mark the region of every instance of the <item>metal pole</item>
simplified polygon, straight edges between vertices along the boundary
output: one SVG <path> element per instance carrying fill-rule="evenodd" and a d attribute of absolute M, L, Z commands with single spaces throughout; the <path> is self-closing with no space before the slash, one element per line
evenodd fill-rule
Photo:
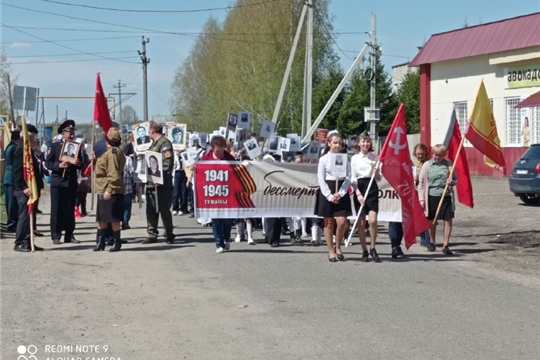
<path fill-rule="evenodd" d="M 122 84 L 120 78 L 118 81 L 118 85 L 113 85 L 113 88 L 117 88 L 118 89 L 119 101 L 119 115 L 118 117 L 119 121 L 119 125 L 122 125 L 122 94 L 121 89 L 122 87 L 126 87 L 126 83 Z"/>
<path fill-rule="evenodd" d="M 307 11 L 308 6 L 305 2 L 302 11 L 298 25 L 296 34 L 293 43 L 287 65 L 286 70 L 282 82 L 276 105 L 273 113 L 272 122 L 276 123 L 280 111 L 281 105 L 283 98 L 288 77 L 292 67 L 292 64 L 296 50 L 302 27 L 305 16 Z"/>
<path fill-rule="evenodd" d="M 370 85 L 370 107 L 373 112 L 376 108 L 376 76 L 377 61 L 376 57 L 377 55 L 376 24 L 376 15 L 372 13 L 371 36 L 371 72 L 372 70 Z M 372 120 L 370 123 L 370 136 L 372 137 L 375 144 L 375 148 L 379 151 L 379 141 L 377 132 L 376 128 L 377 122 Z"/>
<path fill-rule="evenodd" d="M 146 57 L 146 45 L 150 40 L 142 36 L 142 51 L 138 51 L 138 53 L 141 57 L 143 68 L 143 111 L 144 121 L 149 121 L 148 110 L 147 86 L 147 66 L 150 62 L 150 59 Z"/>
<path fill-rule="evenodd" d="M 317 127 L 322 121 L 324 117 L 333 104 L 335 100 L 341 91 L 352 75 L 355 69 L 358 64 L 362 59 L 365 53 L 369 47 L 369 43 L 366 43 L 347 72 L 342 80 L 317 118 L 311 127 L 307 132 L 301 142 L 309 142 L 312 135 Z"/>
<path fill-rule="evenodd" d="M 306 54 L 305 65 L 304 88 L 304 96 L 302 130 L 302 136 L 304 136 L 307 131 L 311 126 L 312 120 L 312 67 L 313 57 L 312 59 L 313 51 L 313 0 L 308 0 L 307 3 L 308 9 L 308 13 L 306 37 Z"/>

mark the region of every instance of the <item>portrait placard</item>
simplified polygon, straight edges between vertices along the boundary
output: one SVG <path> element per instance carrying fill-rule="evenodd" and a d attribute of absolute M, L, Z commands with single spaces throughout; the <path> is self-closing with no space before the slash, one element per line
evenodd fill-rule
<path fill-rule="evenodd" d="M 132 126 L 133 140 L 133 144 L 135 148 L 139 151 L 143 151 L 149 149 L 152 141 L 149 135 L 149 130 L 150 122 L 143 122 L 141 123 L 135 124 Z"/>
<path fill-rule="evenodd" d="M 81 144 L 81 143 L 74 140 L 64 140 L 60 155 L 60 160 L 63 161 L 68 161 L 77 159 L 80 150 Z"/>
<path fill-rule="evenodd" d="M 271 152 L 277 152 L 279 148 L 280 138 L 279 136 L 271 136 L 269 142 L 268 151 Z"/>
<path fill-rule="evenodd" d="M 227 130 L 232 131 L 236 130 L 238 118 L 237 114 L 229 113 L 227 117 L 227 127 L 226 125 Z"/>
<path fill-rule="evenodd" d="M 155 152 L 151 151 L 145 151 L 145 157 L 147 168 L 147 177 L 148 181 L 151 181 L 157 184 L 163 184 L 162 158 L 162 153 Z"/>
<path fill-rule="evenodd" d="M 321 143 L 315 141 L 311 141 L 313 142 L 310 142 L 307 152 L 307 158 L 311 160 L 315 160 L 319 159 L 321 151 Z"/>
<path fill-rule="evenodd" d="M 251 127 L 251 113 L 247 111 L 240 111 L 238 114 L 238 120 L 237 127 L 249 130 Z"/>
<path fill-rule="evenodd" d="M 274 133 L 276 124 L 271 121 L 265 120 L 263 120 L 260 133 L 260 137 L 264 138 L 268 138 L 272 136 Z"/>
<path fill-rule="evenodd" d="M 247 140 L 243 143 L 248 155 L 251 159 L 253 159 L 262 154 L 262 149 L 259 145 L 257 139 L 251 138 Z"/>
<path fill-rule="evenodd" d="M 301 138 L 298 134 L 292 133 L 294 134 L 287 134 L 286 137 L 290 139 L 290 144 L 289 151 L 295 152 L 297 151 L 301 151 Z"/>
<path fill-rule="evenodd" d="M 179 150 L 185 148 L 187 140 L 187 124 L 182 124 L 170 123 L 168 126 L 168 134 L 167 138 L 171 141 L 174 150 Z"/>
<path fill-rule="evenodd" d="M 327 153 L 330 158 L 330 167 L 329 171 L 331 175 L 337 178 L 343 178 L 347 176 L 347 168 L 348 158 L 346 154 L 338 153 Z"/>

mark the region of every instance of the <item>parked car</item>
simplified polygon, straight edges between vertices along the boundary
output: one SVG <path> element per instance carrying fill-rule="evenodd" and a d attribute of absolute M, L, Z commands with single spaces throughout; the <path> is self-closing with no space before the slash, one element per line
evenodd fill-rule
<path fill-rule="evenodd" d="M 533 205 L 540 204 L 540 144 L 533 144 L 514 164 L 509 179 L 509 184 L 510 190 L 526 204 Z"/>

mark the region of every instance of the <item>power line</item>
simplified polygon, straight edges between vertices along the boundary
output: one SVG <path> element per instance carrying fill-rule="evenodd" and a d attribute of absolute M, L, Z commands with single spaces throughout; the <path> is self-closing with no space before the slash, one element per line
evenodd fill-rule
<path fill-rule="evenodd" d="M 108 60 L 112 60 L 127 63 L 132 63 L 127 61 L 112 58 L 108 58 L 103 56 L 90 53 L 83 51 L 67 46 L 60 44 L 54 42 L 34 35 L 24 31 L 8 26 L 7 27 L 11 28 L 16 31 L 24 34 L 31 37 L 47 42 L 55 45 L 69 50 L 79 52 L 88 55 L 97 57 Z M 0 24 L 6 26 L 5 24 L 1 23 Z"/>
<path fill-rule="evenodd" d="M 34 55 L 30 56 L 26 55 L 12 56 L 8 56 L 11 58 L 29 58 L 44 57 L 48 57 L 69 56 L 81 56 L 86 54 L 78 53 L 66 53 L 64 54 L 58 54 L 38 55 Z M 133 53 L 136 51 L 132 50 L 128 50 L 126 51 L 120 51 L 100 52 L 96 52 L 92 54 L 107 54 L 128 53 Z"/>
<path fill-rule="evenodd" d="M 138 38 L 138 36 L 133 35 L 135 36 L 125 36 L 109 37 L 93 38 L 65 39 L 55 40 L 51 40 L 49 41 L 58 42 L 72 42 L 76 41 L 78 42 L 83 41 L 104 40 L 120 39 L 133 38 Z M 41 43 L 45 41 L 37 40 L 31 40 L 29 41 L 18 41 L 0 42 L 0 44 L 14 44 L 23 42 L 28 43 Z M 16 28 L 25 28 L 23 27 L 13 27 Z"/>
<path fill-rule="evenodd" d="M 197 9 L 187 10 L 150 10 L 128 9 L 110 8 L 93 6 L 80 4 L 76 4 L 58 1 L 50 0 L 41 0 L 45 2 L 67 6 L 87 8 L 97 10 L 101 10 L 122 12 L 143 13 L 188 13 L 205 12 L 223 10 L 227 10 L 236 8 L 247 7 L 262 5 L 281 1 L 285 0 L 270 0 L 257 3 L 224 7 L 214 8 Z"/>
<path fill-rule="evenodd" d="M 117 58 L 99 58 L 85 59 L 69 60 L 47 61 L 36 61 L 9 63 L 12 65 L 20 65 L 39 64 L 43 64 L 64 63 L 78 62 L 95 61 L 112 60 L 124 62 L 124 63 L 139 64 L 136 62 L 126 61 L 122 61 L 120 60 L 127 59 L 131 59 L 134 57 L 119 57 Z"/>

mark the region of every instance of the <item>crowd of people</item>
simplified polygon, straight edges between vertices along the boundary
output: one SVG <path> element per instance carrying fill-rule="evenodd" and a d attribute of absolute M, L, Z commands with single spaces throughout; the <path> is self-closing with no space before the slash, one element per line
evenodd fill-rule
<path fill-rule="evenodd" d="M 91 191 L 90 170 L 95 174 L 94 190 L 97 195 L 96 226 L 96 245 L 93 251 L 103 251 L 109 244 L 111 253 L 121 250 L 123 242 L 120 231 L 129 229 L 133 202 L 144 201 L 146 209 L 147 235 L 142 244 L 157 243 L 160 233 L 159 220 L 161 216 L 163 234 L 167 244 L 174 244 L 173 216 L 194 217 L 193 165 L 186 165 L 182 155 L 186 148 L 176 149 L 164 133 L 163 125 L 153 121 L 149 127 L 150 151 L 162 154 L 160 158 L 149 158 L 148 173 L 160 172 L 160 183 L 150 176 L 145 183 L 136 181 L 137 162 L 143 161 L 137 152 L 131 136 L 123 136 L 116 123 L 93 147 L 92 152 L 88 153 L 83 139 L 74 139 L 75 121 L 67 120 L 58 127 L 58 135 L 49 148 L 40 148 L 36 138 L 38 131 L 33 125 L 28 125 L 36 178 L 40 179 L 38 188 L 43 190 L 45 178 L 50 185 L 51 208 L 50 227 L 52 244 L 75 243 L 75 212 L 87 217 L 86 195 Z M 203 223 L 212 227 L 216 253 L 228 252 L 232 241 L 254 245 L 253 230 L 261 226 L 267 244 L 278 248 L 282 234 L 289 234 L 291 241 L 296 242 L 311 236 L 311 245 L 327 244 L 329 262 L 345 261 L 342 243 L 349 232 L 357 231 L 362 249 L 361 261 L 381 261 L 376 249 L 378 232 L 379 192 L 377 182 L 381 180 L 381 166 L 373 150 L 372 139 L 366 131 L 357 136 L 355 144 L 346 145 L 342 136 L 336 131 L 330 131 L 318 162 L 317 176 L 319 189 L 312 218 L 295 217 L 291 218 L 236 219 L 212 218 Z M 446 148 L 441 143 L 431 148 L 432 158 L 428 160 L 428 148 L 422 143 L 414 147 L 411 165 L 414 169 L 419 200 L 431 225 L 430 230 L 419 234 L 421 245 L 432 251 L 436 250 L 437 220 L 443 221 L 443 254 L 452 255 L 449 245 L 455 208 L 453 188 L 457 181 L 451 162 L 445 158 Z M 30 252 L 30 226 L 27 203 L 32 191 L 23 176 L 23 146 L 19 131 L 13 131 L 5 152 L 6 170 L 3 181 L 6 190 L 7 230 L 16 232 L 15 251 Z M 279 161 L 312 162 L 301 151 L 286 159 L 275 153 L 262 154 L 253 160 L 249 158 L 246 151 L 233 146 L 225 137 L 216 135 L 211 138 L 206 150 L 198 161 L 221 160 Z M 401 245 L 403 230 L 400 222 L 390 222 L 388 228 L 393 258 L 404 257 Z M 335 154 L 346 156 L 351 146 L 356 151 L 348 160 L 344 176 L 336 176 L 331 170 L 333 163 L 337 165 Z M 353 230 L 348 219 L 353 213 L 352 205 L 360 215 L 357 228 Z M 67 144 L 71 147 L 75 140 L 80 144 L 78 150 L 71 149 L 72 157 L 61 157 Z M 39 211 L 36 203 L 33 216 Z M 34 235 L 43 236 L 34 228 Z M 231 234 L 235 226 L 237 234 Z M 367 233 L 370 239 L 368 249 Z"/>

